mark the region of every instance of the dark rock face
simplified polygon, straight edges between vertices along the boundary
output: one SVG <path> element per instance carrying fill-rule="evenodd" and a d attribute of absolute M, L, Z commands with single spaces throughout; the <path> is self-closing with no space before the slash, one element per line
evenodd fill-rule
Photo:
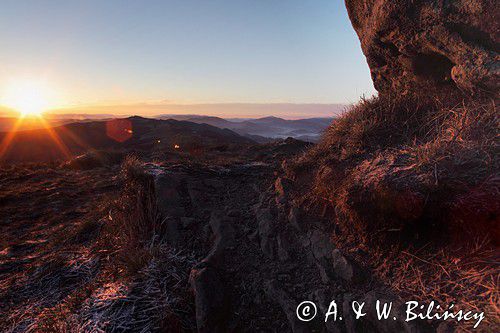
<path fill-rule="evenodd" d="M 479 91 L 497 95 L 500 85 L 500 58 L 499 54 L 500 44 L 500 13 L 497 0 L 459 0 L 455 1 L 437 0 L 345 0 L 352 24 L 360 39 L 362 49 L 367 59 L 375 87 L 381 93 L 393 92 L 401 94 L 406 94 L 424 89 L 429 93 L 447 93 L 459 90 L 478 93 Z"/>
<path fill-rule="evenodd" d="M 198 332 L 225 332 L 224 324 L 226 313 L 225 309 L 226 305 L 226 301 L 224 293 L 224 285 L 221 280 L 219 272 L 213 267 L 203 264 L 203 266 L 194 268 L 190 274 L 190 281 L 195 294 L 196 312 L 196 319 Z"/>

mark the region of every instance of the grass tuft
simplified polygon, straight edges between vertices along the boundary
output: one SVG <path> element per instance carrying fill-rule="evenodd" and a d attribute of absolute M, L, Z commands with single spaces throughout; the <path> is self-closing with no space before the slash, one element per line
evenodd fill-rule
<path fill-rule="evenodd" d="M 285 166 L 288 177 L 295 179 L 303 190 L 297 199 L 307 208 L 332 213 L 325 218 L 330 220 L 335 243 L 374 271 L 376 277 L 404 297 L 429 302 L 432 298 L 444 305 L 454 302 L 460 308 L 486 311 L 486 331 L 500 324 L 495 315 L 500 307 L 499 298 L 498 246 L 500 242 L 499 216 L 500 210 L 500 125 L 495 100 L 467 100 L 456 102 L 405 96 L 383 96 L 361 101 L 332 123 L 325 133 L 320 143 Z"/>
<path fill-rule="evenodd" d="M 437 236 L 442 241 L 443 233 L 450 236 L 450 241 L 487 234 L 498 243 L 500 238 L 494 231 L 500 209 L 500 194 L 498 190 L 499 150 L 499 121 L 495 103 L 489 101 L 447 104 L 437 100 L 429 101 L 406 97 L 377 97 L 370 100 L 364 100 L 332 124 L 319 144 L 287 166 L 290 177 L 300 180 L 309 188 L 311 201 L 334 206 L 339 217 L 336 221 L 348 232 L 353 228 L 366 236 L 375 234 L 388 237 L 387 230 L 401 230 L 400 237 L 427 239 Z"/>

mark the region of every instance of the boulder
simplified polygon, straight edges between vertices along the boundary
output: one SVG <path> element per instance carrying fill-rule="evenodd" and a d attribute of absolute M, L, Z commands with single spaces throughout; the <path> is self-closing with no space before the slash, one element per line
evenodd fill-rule
<path fill-rule="evenodd" d="M 310 252 L 311 258 L 316 265 L 318 269 L 323 283 L 327 284 L 336 277 L 333 269 L 332 260 L 332 253 L 334 249 L 333 245 L 329 237 L 324 233 L 318 230 L 314 230 L 309 234 Z"/>
<path fill-rule="evenodd" d="M 178 218 L 187 216 L 189 212 L 184 209 L 183 199 L 179 191 L 182 181 L 187 177 L 183 174 L 163 173 L 155 177 L 155 193 L 158 200 L 157 202 L 159 210 L 162 216 L 166 216 Z"/>
<path fill-rule="evenodd" d="M 212 232 L 215 237 L 215 241 L 209 254 L 203 261 L 207 262 L 216 267 L 223 268 L 225 262 L 230 249 L 234 248 L 235 244 L 233 224 L 237 223 L 238 219 L 236 216 L 228 216 L 233 212 L 229 212 L 225 217 L 222 211 L 214 211 L 211 216 L 210 221 L 210 225 Z"/>
<path fill-rule="evenodd" d="M 346 5 L 351 22 L 360 39 L 363 52 L 367 58 L 375 88 L 382 94 L 389 93 L 407 94 L 424 90 L 427 94 L 465 91 L 498 94 L 500 85 L 499 81 L 500 67 L 499 61 L 500 37 L 500 13 L 497 0 L 462 0 L 454 1 L 432 0 L 345 0 Z"/>
<path fill-rule="evenodd" d="M 280 306 L 287 318 L 290 326 L 291 332 L 296 333 L 311 332 L 310 326 L 305 322 L 299 320 L 296 315 L 296 310 L 297 306 L 300 302 L 295 301 L 280 285 L 277 281 L 273 280 L 268 280 L 264 286 L 264 290 L 269 299 L 276 303 Z"/>
<path fill-rule="evenodd" d="M 332 258 L 334 274 L 337 278 L 341 279 L 349 283 L 362 283 L 366 278 L 366 274 L 360 266 L 356 262 L 345 256 L 338 249 L 332 250 Z"/>
<path fill-rule="evenodd" d="M 195 296 L 196 312 L 196 319 L 198 332 L 222 332 L 226 331 L 227 307 L 227 301 L 225 289 L 218 270 L 206 263 L 202 262 L 190 272 L 190 283 Z"/>
<path fill-rule="evenodd" d="M 261 208 L 256 211 L 256 217 L 258 224 L 258 231 L 260 239 L 260 243 L 261 249 L 265 256 L 269 258 L 274 258 L 276 250 L 275 249 L 275 242 L 276 226 L 275 220 L 269 208 Z"/>

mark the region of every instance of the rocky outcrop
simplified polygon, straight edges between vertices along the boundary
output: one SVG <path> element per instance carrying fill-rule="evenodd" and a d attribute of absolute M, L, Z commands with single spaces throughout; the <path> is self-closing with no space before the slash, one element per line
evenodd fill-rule
<path fill-rule="evenodd" d="M 455 1 L 433 0 L 417 0 L 413 1 L 395 0 L 345 0 L 352 24 L 360 39 L 362 49 L 367 59 L 375 87 L 382 94 L 390 92 L 407 94 L 425 89 L 426 93 L 448 93 L 460 90 L 470 92 L 484 92 L 498 95 L 500 68 L 499 58 L 500 40 L 499 13 L 497 0 L 459 0 Z"/>

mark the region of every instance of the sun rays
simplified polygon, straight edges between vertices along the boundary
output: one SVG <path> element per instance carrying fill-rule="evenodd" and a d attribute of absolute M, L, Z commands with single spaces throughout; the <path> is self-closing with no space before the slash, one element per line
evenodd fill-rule
<path fill-rule="evenodd" d="M 0 93 L 0 100 L 1 104 L 20 113 L 20 117 L 33 116 L 41 117 L 42 113 L 55 106 L 57 99 L 56 92 L 47 81 L 40 79 L 15 79 L 10 81 L 9 81 Z"/>
<path fill-rule="evenodd" d="M 41 115 L 37 115 L 32 121 L 38 121 L 42 127 L 42 129 L 36 131 L 42 130 L 47 132 L 46 133 L 55 144 L 57 148 L 62 154 L 66 158 L 71 157 L 71 153 L 57 132 Z M 4 138 L 0 142 L 0 160 L 2 160 L 6 153 L 10 150 L 13 140 L 15 140 L 17 134 L 23 123 L 27 119 L 27 115 L 20 115 L 10 130 L 6 134 Z M 62 127 L 59 129 L 69 136 L 74 136 L 74 135 Z"/>
<path fill-rule="evenodd" d="M 4 106 L 17 112 L 18 116 L 13 126 L 0 141 L 0 161 L 9 150 L 23 124 L 27 121 L 34 122 L 39 122 L 40 126 L 55 144 L 62 154 L 67 158 L 71 157 L 71 153 L 58 133 L 58 131 L 84 147 L 88 147 L 64 127 L 59 127 L 57 131 L 44 117 L 43 113 L 56 106 L 57 101 L 60 100 L 57 96 L 56 92 L 47 81 L 40 79 L 16 79 L 8 82 L 0 93 L 0 103 Z"/>

